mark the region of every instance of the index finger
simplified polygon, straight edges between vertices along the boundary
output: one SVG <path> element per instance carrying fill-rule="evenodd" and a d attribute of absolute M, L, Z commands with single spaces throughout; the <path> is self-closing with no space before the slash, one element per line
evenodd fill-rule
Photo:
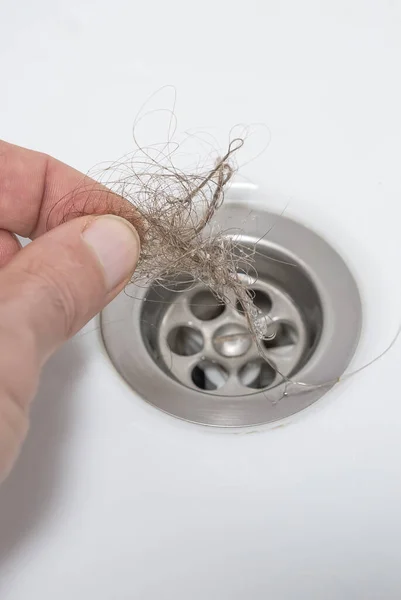
<path fill-rule="evenodd" d="M 88 214 L 114 214 L 124 217 L 134 225 L 141 237 L 141 223 L 138 214 L 129 202 L 78 171 L 47 155 L 10 144 L 0 140 L 0 229 L 5 229 L 24 237 L 34 238 L 53 228 L 71 218 Z"/>

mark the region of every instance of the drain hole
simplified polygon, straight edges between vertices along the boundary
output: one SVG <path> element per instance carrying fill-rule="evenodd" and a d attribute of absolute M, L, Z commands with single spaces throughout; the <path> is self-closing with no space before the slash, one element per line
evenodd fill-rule
<path fill-rule="evenodd" d="M 203 337 L 200 331 L 186 326 L 180 326 L 173 329 L 168 335 L 167 341 L 170 348 L 175 354 L 183 356 L 189 356 L 197 353 L 201 351 L 203 347 Z"/>
<path fill-rule="evenodd" d="M 244 386 L 256 389 L 262 389 L 270 386 L 273 382 L 275 380 L 276 374 L 275 370 L 267 363 L 261 360 L 255 360 L 257 361 L 252 361 L 244 365 L 240 370 L 238 375 L 240 381 Z"/>
<path fill-rule="evenodd" d="M 274 337 L 263 340 L 263 343 L 266 348 L 275 348 L 284 346 L 295 345 L 298 340 L 298 335 L 295 327 L 285 322 L 280 322 Z"/>
<path fill-rule="evenodd" d="M 268 314 L 272 307 L 272 301 L 269 295 L 259 290 L 252 289 L 249 290 L 255 306 L 261 310 L 264 314 Z M 244 313 L 243 307 L 239 301 L 236 302 L 236 307 L 239 312 Z"/>
<path fill-rule="evenodd" d="M 190 308 L 195 317 L 203 321 L 208 321 L 216 318 L 224 312 L 226 306 L 213 294 L 206 289 L 195 294 L 191 300 L 190 304 Z"/>
<path fill-rule="evenodd" d="M 252 290 L 250 291 L 254 294 L 253 299 L 253 301 L 256 307 L 260 309 L 265 314 L 269 313 L 272 307 L 272 302 L 270 298 L 266 293 L 262 292 L 259 290 Z"/>
<path fill-rule="evenodd" d="M 199 389 L 208 390 L 215 390 L 221 388 L 227 380 L 228 374 L 224 368 L 218 364 L 208 361 L 203 361 L 194 367 L 192 374 L 192 381 Z"/>

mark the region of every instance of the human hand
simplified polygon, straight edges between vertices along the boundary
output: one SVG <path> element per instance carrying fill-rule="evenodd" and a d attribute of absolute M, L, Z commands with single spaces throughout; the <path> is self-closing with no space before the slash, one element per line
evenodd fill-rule
<path fill-rule="evenodd" d="M 93 182 L 74 196 L 74 214 L 87 214 L 69 221 L 71 192 L 82 184 L 84 175 L 48 156 L 5 143 L 0 141 L 0 482 L 6 477 L 15 461 L 28 428 L 30 402 L 36 391 L 42 366 L 57 347 L 75 333 L 121 291 L 133 272 L 139 255 L 140 243 L 137 231 L 127 220 L 106 213 L 121 214 L 130 210 L 125 201 Z M 34 241 L 22 249 L 14 234 L 30 238 Z"/>

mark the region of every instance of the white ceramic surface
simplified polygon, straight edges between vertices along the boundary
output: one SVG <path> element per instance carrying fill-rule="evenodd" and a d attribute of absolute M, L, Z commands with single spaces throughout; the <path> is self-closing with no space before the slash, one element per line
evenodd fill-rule
<path fill-rule="evenodd" d="M 401 342 L 380 362 L 331 391 L 318 406 L 277 427 L 238 432 L 212 431 L 177 421 L 144 404 L 120 379 L 105 356 L 94 321 L 49 362 L 33 410 L 32 430 L 16 469 L 0 492 L 0 597 L 5 600 L 134 600 L 242 600 L 271 598 L 275 600 L 399 599 L 401 595 L 401 393 L 398 381 Z M 213 127 L 222 141 L 232 126 L 240 122 L 266 122 L 272 137 L 266 153 L 243 168 L 243 173 L 266 192 L 266 201 L 320 231 L 347 259 L 360 285 L 365 307 L 365 327 L 354 367 L 360 366 L 387 346 L 395 332 L 401 316 L 400 171 L 401 117 L 401 2 L 397 0 L 282 0 L 186 3 L 180 0 L 146 3 L 122 1 L 3 0 L 0 6 L 0 136 L 9 141 L 48 152 L 84 171 L 101 161 L 118 158 L 132 148 L 131 127 L 138 109 L 150 94 L 165 84 L 174 84 L 178 93 L 177 113 L 180 129 Z M 157 118 L 148 133 L 157 136 Z"/>

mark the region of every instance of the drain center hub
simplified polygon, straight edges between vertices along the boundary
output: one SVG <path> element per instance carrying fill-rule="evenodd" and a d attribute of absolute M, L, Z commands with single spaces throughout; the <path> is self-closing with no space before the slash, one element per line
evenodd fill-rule
<path fill-rule="evenodd" d="M 216 351 L 223 356 L 228 357 L 236 357 L 241 356 L 248 351 L 252 344 L 252 340 L 248 330 L 243 326 L 236 324 L 227 324 L 217 329 L 213 338 L 213 345 Z"/>

